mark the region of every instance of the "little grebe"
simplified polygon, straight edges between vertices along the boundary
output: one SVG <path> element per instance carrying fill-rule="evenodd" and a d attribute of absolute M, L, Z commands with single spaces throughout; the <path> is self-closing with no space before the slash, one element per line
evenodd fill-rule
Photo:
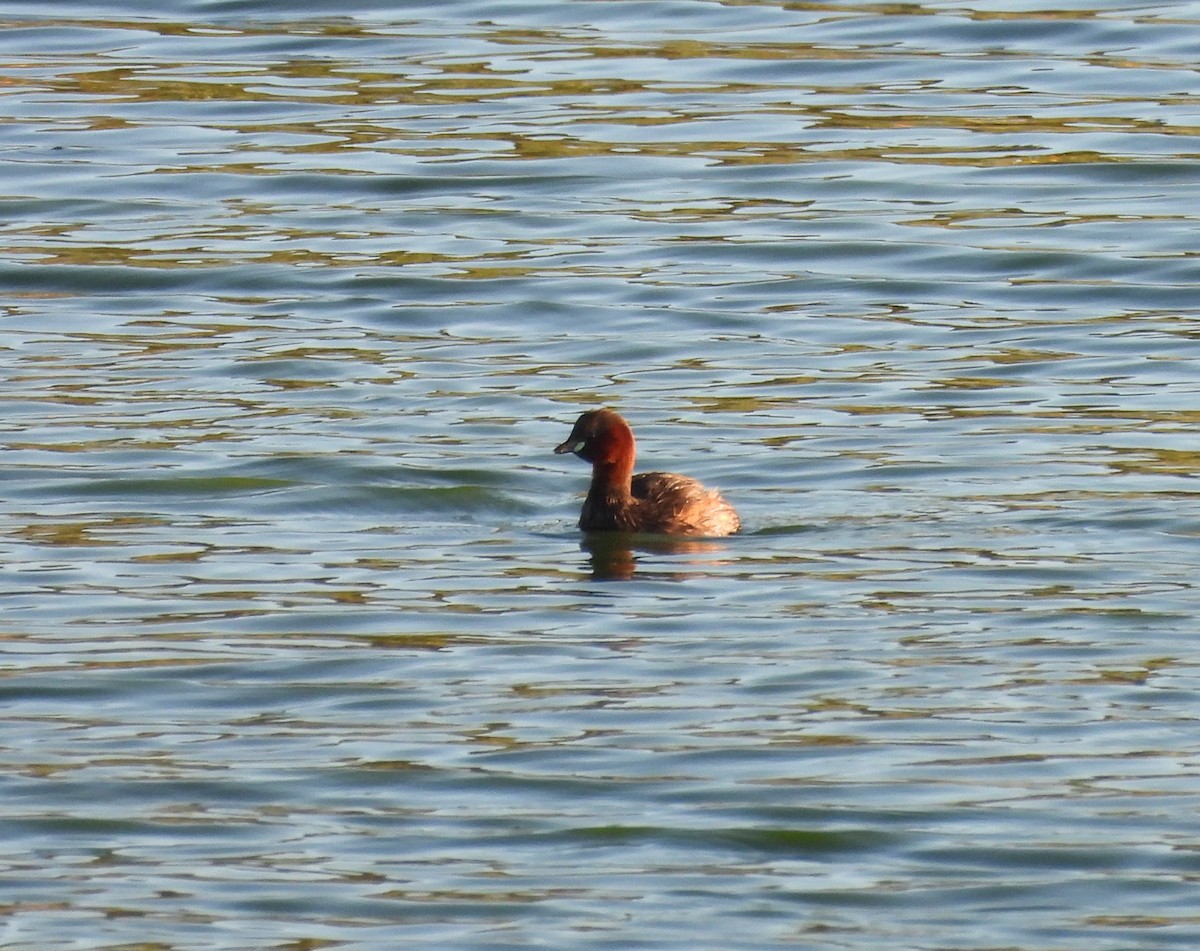
<path fill-rule="evenodd" d="M 587 411 L 578 418 L 568 439 L 553 450 L 559 454 L 571 452 L 593 465 L 592 479 L 578 525 L 583 531 L 621 531 L 709 537 L 733 534 L 740 529 L 740 520 L 734 509 L 719 493 L 688 477 L 672 473 L 652 472 L 633 475 L 635 441 L 630 427 L 620 415 L 608 409 Z"/>

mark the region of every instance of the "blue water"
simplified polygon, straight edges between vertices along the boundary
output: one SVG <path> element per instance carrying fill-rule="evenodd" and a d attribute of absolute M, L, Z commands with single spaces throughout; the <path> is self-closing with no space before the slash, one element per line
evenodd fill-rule
<path fill-rule="evenodd" d="M 0 764 L 0 950 L 600 948 L 1089 951 L 1196 947 L 1200 755 L 1197 694 L 1200 370 L 1198 3 L 905 5 L 678 2 L 243 3 L 0 5 L 0 362 Z M 641 467 L 685 471 L 721 488 L 743 515 L 744 534 L 715 542 L 581 537 L 575 526 L 588 470 L 552 452 L 582 409 L 615 406 L 634 424 Z"/>

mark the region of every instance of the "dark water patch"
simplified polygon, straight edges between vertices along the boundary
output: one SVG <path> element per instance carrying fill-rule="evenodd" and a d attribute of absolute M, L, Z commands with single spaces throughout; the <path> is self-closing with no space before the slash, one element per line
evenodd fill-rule
<path fill-rule="evenodd" d="M 626 849 L 631 847 L 668 845 L 691 851 L 711 852 L 727 850 L 743 854 L 750 853 L 804 857 L 840 854 L 846 852 L 875 851 L 888 844 L 888 837 L 873 830 L 850 830 L 822 831 L 787 828 L 766 828 L 686 829 L 634 826 L 603 826 L 577 829 L 551 834 L 554 839 L 565 844 L 582 844 Z"/>
<path fill-rule="evenodd" d="M 285 480 L 227 475 L 215 476 L 181 476 L 154 478 L 134 477 L 118 479 L 96 480 L 76 485 L 73 494 L 108 497 L 128 498 L 149 497 L 158 498 L 175 495 L 194 498 L 215 498 L 248 494 L 262 494 L 292 487 L 294 483 Z"/>

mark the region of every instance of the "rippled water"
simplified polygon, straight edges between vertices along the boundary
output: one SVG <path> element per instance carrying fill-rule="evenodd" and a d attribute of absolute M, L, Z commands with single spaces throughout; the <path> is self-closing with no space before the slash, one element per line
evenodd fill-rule
<path fill-rule="evenodd" d="M 893 4 L 740 2 L 176 3 L 57 3 L 0 5 L 2 557 L 0 948 L 6 950 L 223 948 L 891 948 L 1089 951 L 1198 946 L 1198 686 L 1200 335 L 1200 4 Z M 643 466 L 687 471 L 723 488 L 747 529 L 721 543 L 581 538 L 574 527 L 587 468 L 551 452 L 583 407 L 617 406 L 634 422 Z"/>

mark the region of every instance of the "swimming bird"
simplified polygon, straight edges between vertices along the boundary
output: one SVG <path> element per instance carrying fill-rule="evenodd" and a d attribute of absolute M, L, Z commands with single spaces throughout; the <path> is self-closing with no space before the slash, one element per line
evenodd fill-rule
<path fill-rule="evenodd" d="M 631 428 L 619 414 L 609 409 L 598 409 L 583 413 L 576 421 L 569 437 L 553 451 L 558 454 L 571 453 L 592 464 L 592 477 L 578 525 L 584 531 L 616 531 L 714 537 L 736 533 L 740 527 L 740 520 L 734 508 L 716 491 L 687 476 L 664 472 L 633 473 L 636 446 Z"/>

